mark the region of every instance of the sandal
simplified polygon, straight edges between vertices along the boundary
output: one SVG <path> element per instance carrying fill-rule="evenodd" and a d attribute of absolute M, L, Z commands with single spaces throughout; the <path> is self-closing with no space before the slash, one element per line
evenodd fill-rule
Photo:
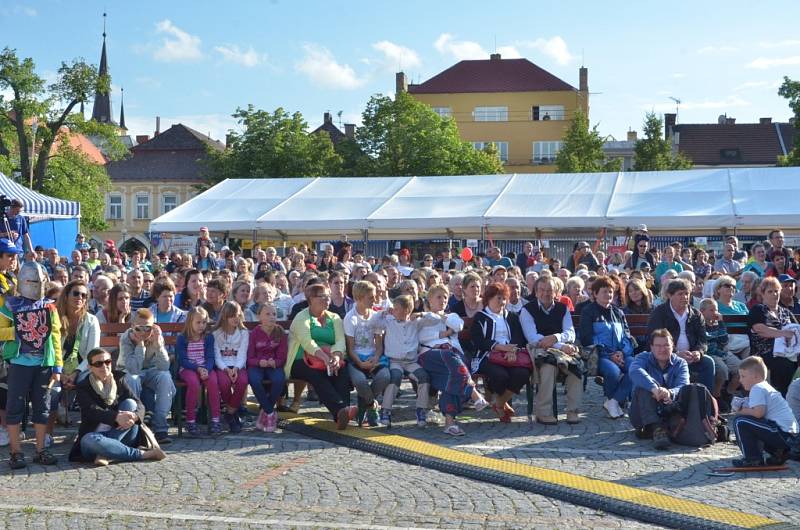
<path fill-rule="evenodd" d="M 454 436 L 464 436 L 465 432 L 461 429 L 459 425 L 453 424 L 446 427 L 443 431 L 446 434 Z"/>

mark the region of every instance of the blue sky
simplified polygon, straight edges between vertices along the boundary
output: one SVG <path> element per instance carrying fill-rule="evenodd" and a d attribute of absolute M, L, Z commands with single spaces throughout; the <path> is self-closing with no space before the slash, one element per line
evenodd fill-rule
<path fill-rule="evenodd" d="M 589 68 L 590 118 L 602 134 L 624 139 L 627 129 L 640 130 L 645 111 L 674 112 L 671 96 L 681 99 L 679 123 L 709 123 L 725 112 L 741 123 L 768 116 L 784 122 L 791 116 L 785 100 L 776 94 L 784 74 L 800 80 L 800 36 L 796 28 L 800 7 L 796 0 L 761 2 L 742 1 L 594 2 L 471 1 L 333 2 L 292 0 L 210 2 L 202 0 L 115 2 L 88 0 L 1 0 L 0 11 L 1 45 L 16 48 L 20 56 L 33 58 L 41 75 L 50 80 L 62 60 L 80 57 L 99 63 L 103 10 L 108 10 L 108 52 L 114 90 L 113 109 L 119 113 L 119 88 L 124 86 L 126 119 L 131 134 L 153 134 L 156 116 L 162 116 L 162 129 L 178 121 L 218 138 L 236 124 L 230 116 L 238 106 L 252 104 L 267 111 L 278 107 L 301 112 L 313 128 L 321 123 L 324 111 L 342 112 L 342 122 L 358 122 L 366 101 L 375 93 L 393 94 L 395 73 L 400 67 L 416 82 L 422 82 L 462 59 L 483 58 L 496 49 L 505 57 L 523 56 L 577 87 L 579 65 Z"/>

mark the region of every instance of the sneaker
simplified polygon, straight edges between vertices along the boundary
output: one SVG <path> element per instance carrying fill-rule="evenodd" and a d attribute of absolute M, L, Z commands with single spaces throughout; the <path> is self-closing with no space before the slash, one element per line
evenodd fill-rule
<path fill-rule="evenodd" d="M 425 427 L 427 424 L 427 411 L 423 408 L 416 408 L 416 413 L 417 427 Z"/>
<path fill-rule="evenodd" d="M 152 422 L 153 412 L 149 410 L 145 412 L 144 417 L 144 422 L 147 426 L 151 427 Z"/>
<path fill-rule="evenodd" d="M 453 424 L 446 427 L 443 431 L 446 434 L 453 436 L 464 436 L 465 432 L 457 424 Z"/>
<path fill-rule="evenodd" d="M 231 414 L 232 419 L 229 424 L 231 433 L 236 434 L 240 433 L 242 430 L 242 425 L 243 427 L 242 421 L 238 414 Z"/>
<path fill-rule="evenodd" d="M 658 450 L 663 450 L 667 449 L 670 445 L 670 441 L 667 434 L 666 430 L 662 427 L 656 427 L 653 432 L 653 447 Z"/>
<path fill-rule="evenodd" d="M 426 418 L 426 423 L 435 424 L 441 425 L 444 424 L 444 417 L 438 412 L 432 409 L 427 411 Z"/>
<path fill-rule="evenodd" d="M 209 428 L 209 434 L 212 436 L 218 436 L 222 434 L 223 433 L 223 429 L 221 424 L 220 421 L 216 420 L 212 420 L 210 425 Z"/>
<path fill-rule="evenodd" d="M 45 433 L 44 444 L 44 448 L 47 449 L 51 448 L 54 443 L 54 440 L 52 435 L 48 433 Z"/>
<path fill-rule="evenodd" d="M 617 419 L 623 417 L 624 413 L 621 408 L 617 400 L 612 398 L 613 399 L 606 399 L 603 405 L 609 415 L 613 419 Z"/>
<path fill-rule="evenodd" d="M 198 427 L 196 423 L 197 422 L 187 422 L 185 426 L 186 434 L 191 437 L 194 437 L 198 435 Z"/>
<path fill-rule="evenodd" d="M 762 467 L 764 466 L 764 462 L 762 458 L 752 459 L 743 458 L 741 459 L 732 459 L 732 466 L 738 468 L 745 468 Z"/>
<path fill-rule="evenodd" d="M 566 414 L 566 420 L 567 424 L 573 425 L 578 424 L 581 422 L 579 414 L 577 411 L 568 411 Z"/>
<path fill-rule="evenodd" d="M 264 431 L 271 433 L 276 431 L 278 422 L 278 417 L 277 412 L 273 411 L 272 413 L 266 415 L 266 422 Z"/>
<path fill-rule="evenodd" d="M 367 411 L 366 405 L 362 404 L 359 399 L 356 417 L 356 422 L 357 426 L 361 427 L 365 420 L 366 411 Z"/>
<path fill-rule="evenodd" d="M 769 455 L 766 459 L 765 464 L 768 466 L 782 466 L 789 458 L 789 452 L 782 450 L 780 450 L 777 452 Z"/>
<path fill-rule="evenodd" d="M 381 409 L 380 414 L 380 418 L 379 420 L 380 424 L 388 428 L 391 428 L 391 410 Z"/>
<path fill-rule="evenodd" d="M 636 438 L 642 440 L 649 439 L 653 439 L 653 425 L 647 425 L 640 428 L 635 429 L 635 434 Z"/>
<path fill-rule="evenodd" d="M 172 439 L 169 436 L 168 432 L 164 431 L 165 432 L 156 432 L 155 435 L 156 440 L 159 444 L 160 445 L 167 445 L 172 443 Z"/>
<path fill-rule="evenodd" d="M 254 427 L 258 430 L 265 431 L 265 433 L 268 423 L 267 416 L 268 416 L 266 412 L 262 410 L 259 415 Z"/>
<path fill-rule="evenodd" d="M 3 427 L 0 427 L 0 447 L 4 447 L 9 445 L 9 438 L 7 430 Z"/>
<path fill-rule="evenodd" d="M 478 412 L 482 411 L 483 410 L 489 406 L 489 402 L 481 396 L 480 399 L 474 402 L 474 409 Z"/>
<path fill-rule="evenodd" d="M 27 464 L 24 453 L 20 452 L 16 453 L 10 453 L 9 465 L 12 470 L 21 469 L 26 468 Z"/>
<path fill-rule="evenodd" d="M 38 451 L 34 457 L 32 462 L 44 465 L 55 465 L 58 461 L 56 457 L 47 449 L 43 449 L 42 451 Z"/>
<path fill-rule="evenodd" d="M 554 416 L 550 415 L 541 415 L 543 416 L 536 415 L 536 422 L 545 425 L 557 425 L 558 421 Z"/>
<path fill-rule="evenodd" d="M 367 409 L 366 414 L 366 418 L 367 424 L 371 427 L 377 427 L 379 424 L 379 418 L 378 407 L 377 403 L 371 408 Z"/>

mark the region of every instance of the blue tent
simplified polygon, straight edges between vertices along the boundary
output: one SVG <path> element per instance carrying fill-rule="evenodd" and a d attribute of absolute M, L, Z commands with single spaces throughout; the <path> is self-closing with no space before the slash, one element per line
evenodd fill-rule
<path fill-rule="evenodd" d="M 34 245 L 41 245 L 46 248 L 56 247 L 61 255 L 68 255 L 74 247 L 75 236 L 79 230 L 80 210 L 80 203 L 76 201 L 71 201 L 50 197 L 34 191 L 14 181 L 0 172 L 0 194 L 6 195 L 10 199 L 16 198 L 22 200 L 25 205 L 24 214 L 30 221 L 30 236 Z"/>

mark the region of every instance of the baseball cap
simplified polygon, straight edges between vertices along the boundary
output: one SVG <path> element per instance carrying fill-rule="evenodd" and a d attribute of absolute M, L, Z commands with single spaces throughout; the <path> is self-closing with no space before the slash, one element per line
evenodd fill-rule
<path fill-rule="evenodd" d="M 646 232 L 648 231 L 646 224 L 639 224 L 637 227 L 637 231 Z"/>
<path fill-rule="evenodd" d="M 0 254 L 18 254 L 19 250 L 15 245 L 5 238 L 0 238 Z"/>
<path fill-rule="evenodd" d="M 497 265 L 492 268 L 492 274 L 501 269 L 505 271 L 507 271 L 506 267 L 503 265 Z"/>
<path fill-rule="evenodd" d="M 576 249 L 588 248 L 592 248 L 591 247 L 588 242 L 584 241 L 582 241 L 577 244 Z"/>
<path fill-rule="evenodd" d="M 796 280 L 789 275 L 787 274 L 780 274 L 778 277 L 778 281 L 781 283 L 792 282 L 796 282 Z"/>

